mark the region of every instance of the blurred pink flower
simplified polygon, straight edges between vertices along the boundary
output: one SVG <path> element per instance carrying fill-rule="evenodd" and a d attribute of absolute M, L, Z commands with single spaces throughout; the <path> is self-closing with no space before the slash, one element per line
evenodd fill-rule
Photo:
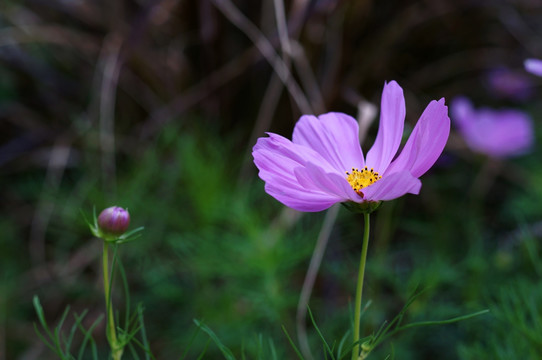
<path fill-rule="evenodd" d="M 542 60 L 531 58 L 530 59 L 526 59 L 524 62 L 524 66 L 526 70 L 533 74 L 538 76 L 542 76 Z"/>
<path fill-rule="evenodd" d="M 474 109 L 470 100 L 464 97 L 460 97 L 453 100 L 451 104 L 451 111 L 452 117 L 465 141 L 472 150 L 494 157 L 505 157 L 521 155 L 529 151 L 533 144 L 534 140 L 533 126 L 531 118 L 526 114 L 518 110 L 511 109 L 495 110 L 487 108 Z"/>
<path fill-rule="evenodd" d="M 488 90 L 498 97 L 501 98 L 511 99 L 520 101 L 528 99 L 533 94 L 533 85 L 531 77 L 524 73 L 525 72 L 514 71 L 504 67 L 496 68 L 488 72 L 486 78 L 487 86 Z"/>
<path fill-rule="evenodd" d="M 360 147 L 358 122 L 353 118 L 341 113 L 329 113 L 318 116 L 303 115 L 295 126 L 291 141 L 277 134 L 268 133 L 269 137 L 259 139 L 253 149 L 254 161 L 259 170 L 259 177 L 265 181 L 266 192 L 287 206 L 300 211 L 321 211 L 339 202 L 363 212 L 371 212 L 380 201 L 395 199 L 407 193 L 418 194 L 421 187 L 420 177 L 430 168 L 441 154 L 449 136 L 450 122 L 444 100 L 431 101 L 421 116 L 402 151 L 392 163 L 402 139 L 405 114 L 405 103 L 402 88 L 394 81 L 384 85 L 381 103 L 381 112 L 379 128 L 375 142 L 365 158 Z"/>

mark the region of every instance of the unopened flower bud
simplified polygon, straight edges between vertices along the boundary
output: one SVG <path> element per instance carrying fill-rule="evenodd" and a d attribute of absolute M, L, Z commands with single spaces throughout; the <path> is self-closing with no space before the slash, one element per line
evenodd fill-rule
<path fill-rule="evenodd" d="M 109 235 L 119 236 L 126 232 L 128 228 L 130 221 L 130 217 L 128 211 L 120 207 L 114 206 L 106 209 L 102 211 L 98 217 L 98 227 L 104 234 Z"/>

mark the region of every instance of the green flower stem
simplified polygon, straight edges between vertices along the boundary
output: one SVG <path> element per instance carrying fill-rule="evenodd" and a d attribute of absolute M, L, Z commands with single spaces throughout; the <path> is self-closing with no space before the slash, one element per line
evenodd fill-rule
<path fill-rule="evenodd" d="M 362 250 L 361 255 L 359 268 L 357 285 L 355 303 L 354 325 L 353 334 L 353 342 L 354 344 L 358 343 L 354 348 L 352 352 L 352 360 L 358 360 L 360 352 L 360 348 L 361 344 L 359 344 L 360 336 L 360 320 L 361 314 L 362 294 L 366 261 L 369 238 L 370 228 L 370 213 L 364 213 L 364 230 Z"/>
<path fill-rule="evenodd" d="M 109 262 L 108 258 L 109 250 L 109 245 L 107 241 L 104 241 L 103 254 L 102 258 L 103 262 L 103 274 L 104 290 L 106 306 L 107 318 L 107 328 L 106 332 L 108 340 L 109 341 L 112 353 L 112 360 L 120 360 L 122 356 L 123 351 L 123 347 L 119 343 L 116 334 L 116 330 L 110 291 L 111 291 L 110 279 Z"/>

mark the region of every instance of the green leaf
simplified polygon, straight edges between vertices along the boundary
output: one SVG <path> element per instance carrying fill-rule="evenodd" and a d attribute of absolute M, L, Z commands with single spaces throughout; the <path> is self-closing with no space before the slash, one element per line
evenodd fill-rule
<path fill-rule="evenodd" d="M 200 330 L 199 326 L 198 328 L 197 326 L 191 337 L 185 351 L 184 352 L 179 360 L 184 360 L 186 357 L 196 337 Z"/>
<path fill-rule="evenodd" d="M 329 346 L 320 330 L 317 325 L 314 318 L 310 308 L 307 308 L 310 318 L 318 334 L 324 345 L 325 349 L 329 354 L 333 360 L 335 360 L 335 358 L 332 350 Z"/>
<path fill-rule="evenodd" d="M 206 333 L 207 333 L 212 340 L 213 340 L 220 350 L 226 359 L 231 360 L 235 360 L 235 358 L 233 354 L 230 349 L 223 345 L 223 344 L 220 340 L 216 335 L 209 327 L 195 319 L 194 320 L 195 324 L 199 327 Z"/>
<path fill-rule="evenodd" d="M 85 336 L 82 342 L 78 355 L 78 360 L 83 360 L 84 351 L 89 341 L 91 342 L 93 353 L 93 359 L 97 359 L 97 351 L 95 343 L 92 337 L 92 333 L 95 327 L 100 323 L 103 318 L 103 314 L 98 317 L 93 323 L 87 331 L 82 325 L 81 322 L 83 318 L 86 314 L 86 312 L 80 316 L 76 314 L 74 316 L 76 320 L 77 325 L 80 330 Z"/>
<path fill-rule="evenodd" d="M 304 360 L 304 359 L 301 353 L 297 347 L 295 345 L 289 334 L 283 324 L 282 326 L 283 332 L 284 332 L 290 344 L 296 353 L 299 358 L 299 359 Z"/>

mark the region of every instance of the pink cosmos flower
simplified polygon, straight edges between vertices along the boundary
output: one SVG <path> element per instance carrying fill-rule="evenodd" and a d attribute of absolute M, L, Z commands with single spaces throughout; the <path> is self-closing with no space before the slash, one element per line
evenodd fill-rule
<path fill-rule="evenodd" d="M 420 177 L 433 165 L 442 152 L 449 136 L 450 122 L 443 99 L 430 102 L 423 113 L 400 154 L 393 160 L 399 148 L 403 132 L 405 113 L 405 103 L 402 88 L 393 81 L 384 85 L 381 103 L 381 112 L 379 128 L 375 142 L 365 158 L 360 145 L 358 122 L 353 118 L 343 113 L 329 113 L 318 116 L 303 115 L 295 126 L 291 141 L 277 134 L 268 133 L 269 137 L 259 139 L 253 149 L 254 161 L 259 170 L 259 177 L 265 181 L 266 192 L 287 206 L 300 211 L 320 211 L 340 202 L 361 212 L 371 212 L 380 201 L 395 199 L 407 193 L 418 194 L 421 187 Z"/>
<path fill-rule="evenodd" d="M 473 150 L 496 158 L 520 155 L 526 153 L 533 146 L 534 137 L 532 121 L 528 115 L 520 111 L 511 109 L 495 110 L 487 108 L 482 108 L 478 110 L 474 109 L 470 100 L 464 97 L 460 97 L 453 100 L 451 104 L 451 110 L 452 116 L 459 130 L 468 146 Z"/>
<path fill-rule="evenodd" d="M 533 74 L 538 76 L 542 76 L 542 60 L 536 59 L 530 58 L 532 59 L 526 59 L 524 62 L 524 66 L 526 70 Z"/>

